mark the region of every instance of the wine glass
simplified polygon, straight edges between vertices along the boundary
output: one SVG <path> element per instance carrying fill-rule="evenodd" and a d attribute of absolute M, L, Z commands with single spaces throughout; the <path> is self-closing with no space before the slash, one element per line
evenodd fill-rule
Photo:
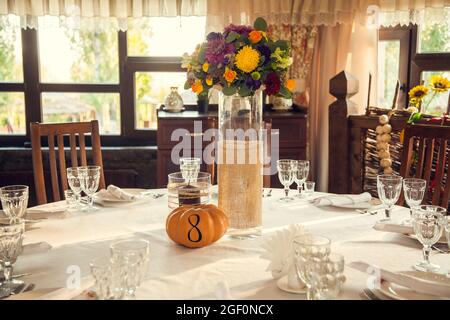
<path fill-rule="evenodd" d="M 413 266 L 416 270 L 428 272 L 429 271 L 434 272 L 439 270 L 439 266 L 430 262 L 429 256 L 433 246 L 441 237 L 444 226 L 444 219 L 446 212 L 445 208 L 433 205 L 421 205 L 413 209 L 412 221 L 414 230 L 416 236 L 423 246 L 423 261 L 422 261 Z"/>
<path fill-rule="evenodd" d="M 316 288 L 313 281 L 311 272 L 312 270 L 312 264 L 323 262 L 330 254 L 330 248 L 331 240 L 325 237 L 316 235 L 312 235 L 305 237 L 296 237 L 293 241 L 295 264 L 299 278 L 304 282 L 307 288 L 307 300 L 315 300 L 317 296 Z"/>
<path fill-rule="evenodd" d="M 4 276 L 4 280 L 0 285 L 0 296 L 5 297 L 13 294 L 16 289 L 24 284 L 24 282 L 20 280 L 12 278 L 13 270 L 13 265 L 16 261 L 18 257 L 22 252 L 22 245 L 25 226 L 23 220 L 17 219 L 13 219 L 9 221 L 4 220 L 0 226 L 0 262 L 3 268 Z"/>
<path fill-rule="evenodd" d="M 201 159 L 199 158 L 180 158 L 180 173 L 181 171 L 183 177 L 188 183 L 189 184 L 191 180 L 195 180 L 197 177 L 200 170 Z"/>
<path fill-rule="evenodd" d="M 414 178 L 407 178 L 403 180 L 403 187 L 405 199 L 407 203 L 410 208 L 410 215 L 412 218 L 412 213 L 414 208 L 418 206 L 422 203 L 424 197 L 426 186 L 426 180 Z M 410 224 L 412 219 L 407 219 L 402 222 L 405 224 Z"/>
<path fill-rule="evenodd" d="M 279 199 L 279 200 L 283 202 L 289 202 L 294 200 L 293 198 L 288 196 L 289 192 L 289 188 L 290 186 L 294 181 L 294 177 L 296 169 L 296 164 L 297 164 L 295 160 L 285 159 L 281 160 L 277 160 L 277 162 L 278 176 L 281 183 L 284 187 L 285 195 L 286 196 Z"/>
<path fill-rule="evenodd" d="M 400 176 L 392 175 L 383 175 L 377 175 L 377 186 L 378 196 L 382 203 L 387 207 L 385 210 L 386 218 L 379 220 L 382 222 L 391 221 L 391 216 L 392 208 L 398 200 L 401 193 L 402 186 L 402 182 L 403 178 Z"/>
<path fill-rule="evenodd" d="M 3 210 L 8 218 L 11 220 L 15 220 L 20 219 L 25 215 L 28 203 L 29 193 L 29 187 L 24 185 L 11 185 L 0 188 L 0 197 L 2 205 Z"/>
<path fill-rule="evenodd" d="M 149 241 L 142 239 L 136 240 L 124 240 L 116 242 L 111 245 L 111 256 L 113 261 L 118 261 L 124 263 L 126 267 L 126 299 L 134 299 L 136 290 L 139 287 L 147 272 L 150 252 Z"/>
<path fill-rule="evenodd" d="M 296 163 L 297 166 L 296 171 L 294 175 L 294 180 L 297 185 L 298 193 L 295 197 L 301 197 L 303 196 L 302 191 L 304 182 L 305 182 L 308 177 L 309 173 L 309 161 L 305 160 L 297 160 Z"/>
<path fill-rule="evenodd" d="M 79 167 L 78 171 L 80 175 L 81 188 L 83 192 L 87 195 L 88 200 L 87 205 L 87 211 L 92 211 L 96 209 L 93 205 L 93 194 L 97 191 L 99 184 L 101 166 L 86 166 L 84 167 Z"/>
<path fill-rule="evenodd" d="M 81 194 L 82 190 L 81 179 L 82 179 L 80 170 L 78 169 L 81 167 L 71 167 L 66 169 L 68 182 L 70 188 L 74 194 L 77 203 L 77 207 L 81 209 Z"/>

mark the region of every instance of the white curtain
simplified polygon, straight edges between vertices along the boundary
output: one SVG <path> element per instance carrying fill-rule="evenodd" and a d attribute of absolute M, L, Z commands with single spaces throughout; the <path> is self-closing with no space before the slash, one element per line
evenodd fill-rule
<path fill-rule="evenodd" d="M 0 0 L 0 16 L 5 15 L 13 15 L 19 17 L 20 25 L 23 28 L 37 28 L 38 24 L 38 17 L 49 16 L 55 16 L 59 17 L 62 24 L 67 24 L 73 27 L 100 28 L 114 28 L 122 30 L 126 30 L 129 24 L 138 24 L 141 17 L 165 17 L 188 16 L 206 16 L 206 4 L 207 0 Z"/>

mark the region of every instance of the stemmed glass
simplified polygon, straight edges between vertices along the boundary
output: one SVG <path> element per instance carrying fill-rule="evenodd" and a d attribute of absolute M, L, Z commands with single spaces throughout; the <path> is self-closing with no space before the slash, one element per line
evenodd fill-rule
<path fill-rule="evenodd" d="M 111 256 L 113 261 L 117 261 L 125 264 L 126 272 L 126 281 L 125 285 L 126 289 L 125 297 L 128 299 L 134 299 L 136 290 L 140 285 L 147 272 L 150 250 L 149 241 L 142 239 L 136 240 L 124 240 L 116 242 L 111 245 Z"/>
<path fill-rule="evenodd" d="M 314 281 L 312 277 L 312 264 L 324 262 L 330 254 L 330 248 L 331 240 L 325 237 L 316 235 L 312 235 L 307 237 L 296 237 L 293 241 L 295 264 L 299 278 L 304 282 L 307 288 L 307 300 L 313 300 L 317 299 L 317 287 L 314 286 Z"/>
<path fill-rule="evenodd" d="M 101 166 L 87 166 L 85 167 L 79 167 L 78 171 L 80 175 L 81 188 L 83 192 L 87 195 L 88 200 L 87 207 L 86 211 L 92 211 L 96 209 L 93 205 L 93 196 L 97 190 L 99 185 Z"/>
<path fill-rule="evenodd" d="M 378 196 L 381 201 L 386 207 L 385 212 L 386 218 L 379 220 L 382 222 L 390 221 L 391 219 L 392 208 L 398 200 L 400 196 L 402 187 L 402 182 L 403 178 L 401 176 L 391 175 L 377 175 L 377 186 Z"/>
<path fill-rule="evenodd" d="M 429 256 L 433 246 L 441 237 L 444 226 L 444 219 L 446 213 L 446 209 L 442 207 L 431 205 L 422 205 L 413 209 L 413 216 L 412 218 L 414 231 L 416 236 L 423 246 L 423 261 L 422 261 L 413 266 L 416 270 L 428 272 L 429 271 L 433 272 L 439 270 L 439 266 L 430 262 Z"/>
<path fill-rule="evenodd" d="M 192 181 L 196 179 L 200 170 L 201 159 L 199 158 L 180 158 L 180 173 L 181 171 L 183 177 L 188 183 L 189 184 L 191 180 Z"/>
<path fill-rule="evenodd" d="M 294 178 L 296 170 L 296 164 L 297 164 L 295 160 L 284 159 L 282 160 L 277 160 L 277 162 L 278 176 L 281 183 L 284 187 L 285 195 L 286 196 L 279 199 L 279 200 L 283 202 L 289 202 L 294 200 L 293 198 L 288 196 L 289 194 L 289 189 L 290 185 L 294 182 Z"/>
<path fill-rule="evenodd" d="M 297 160 L 297 169 L 294 176 L 294 180 L 297 185 L 298 193 L 295 197 L 303 197 L 302 191 L 304 182 L 305 182 L 308 177 L 309 173 L 309 165 L 310 167 L 309 161 L 305 160 Z"/>
<path fill-rule="evenodd" d="M 24 185 L 11 185 L 0 188 L 0 197 L 2 205 L 3 210 L 8 218 L 12 221 L 19 220 L 25 215 L 28 203 L 29 193 L 29 187 Z"/>
<path fill-rule="evenodd" d="M 13 294 L 16 289 L 24 284 L 24 282 L 16 279 L 12 279 L 13 265 L 16 261 L 18 256 L 22 253 L 22 245 L 25 226 L 24 222 L 17 219 L 13 219 L 8 222 L 10 223 L 4 222 L 0 225 L 0 263 L 2 264 L 4 275 L 4 280 L 0 285 L 0 296 L 3 297 Z"/>
<path fill-rule="evenodd" d="M 71 167 L 66 169 L 67 173 L 68 184 L 74 195 L 77 203 L 77 207 L 81 209 L 81 199 L 82 185 L 81 181 L 82 179 L 81 174 L 80 167 Z"/>
<path fill-rule="evenodd" d="M 405 199 L 407 203 L 410 208 L 410 216 L 412 216 L 413 209 L 420 205 L 422 202 L 424 197 L 426 186 L 426 180 L 414 178 L 407 178 L 403 180 L 403 187 Z M 402 222 L 405 224 L 410 224 L 412 219 L 407 219 Z"/>

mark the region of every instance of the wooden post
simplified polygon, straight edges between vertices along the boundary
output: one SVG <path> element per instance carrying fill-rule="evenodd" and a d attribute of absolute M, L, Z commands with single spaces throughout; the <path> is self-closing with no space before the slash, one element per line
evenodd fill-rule
<path fill-rule="evenodd" d="M 351 173 L 350 152 L 350 132 L 348 116 L 358 114 L 358 106 L 348 99 L 359 91 L 359 81 L 349 73 L 343 71 L 334 76 L 330 81 L 330 93 L 337 99 L 329 107 L 329 184 L 328 191 L 332 193 L 351 193 L 350 175 Z"/>

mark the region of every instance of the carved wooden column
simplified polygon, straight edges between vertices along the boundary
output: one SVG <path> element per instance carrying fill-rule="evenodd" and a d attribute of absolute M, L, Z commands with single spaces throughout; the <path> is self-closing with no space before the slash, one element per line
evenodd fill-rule
<path fill-rule="evenodd" d="M 329 107 L 329 185 L 328 189 L 330 193 L 351 193 L 350 174 L 351 169 L 350 158 L 350 131 L 348 117 L 349 115 L 358 114 L 358 106 L 349 99 L 359 91 L 359 81 L 349 73 L 342 71 L 330 80 L 330 93 L 337 99 Z"/>

